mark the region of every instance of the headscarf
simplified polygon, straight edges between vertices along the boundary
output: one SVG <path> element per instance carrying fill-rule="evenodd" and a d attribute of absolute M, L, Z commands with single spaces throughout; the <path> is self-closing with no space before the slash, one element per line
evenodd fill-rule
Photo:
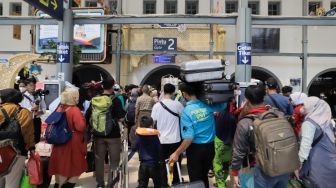
<path fill-rule="evenodd" d="M 295 105 L 299 105 L 304 103 L 304 102 L 308 97 L 305 93 L 299 92 L 295 92 L 291 94 L 290 93 L 290 98 L 291 98 L 294 104 Z"/>
<path fill-rule="evenodd" d="M 304 101 L 304 105 L 305 115 L 306 113 L 305 119 L 310 119 L 319 125 L 323 131 L 327 134 L 331 141 L 335 143 L 335 136 L 334 136 L 330 126 L 331 126 L 332 120 L 332 115 L 331 110 L 327 102 L 318 98 L 319 97 L 309 97 Z"/>
<path fill-rule="evenodd" d="M 61 95 L 61 104 L 68 105 L 77 105 L 79 101 L 79 93 L 78 89 L 71 88 L 67 88 Z"/>

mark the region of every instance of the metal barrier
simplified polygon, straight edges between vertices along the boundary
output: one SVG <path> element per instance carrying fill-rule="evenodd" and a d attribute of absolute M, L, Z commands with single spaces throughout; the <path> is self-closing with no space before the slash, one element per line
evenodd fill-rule
<path fill-rule="evenodd" d="M 112 174 L 112 181 L 110 185 L 110 188 L 128 188 L 129 177 L 128 168 L 128 129 L 124 127 L 120 122 L 119 125 L 121 132 L 121 138 L 122 150 L 120 155 L 121 155 L 120 165 L 116 171 L 109 172 Z"/>

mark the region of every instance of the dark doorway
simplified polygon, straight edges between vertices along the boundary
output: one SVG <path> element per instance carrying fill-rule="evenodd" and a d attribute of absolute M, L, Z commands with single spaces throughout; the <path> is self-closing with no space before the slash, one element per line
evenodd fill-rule
<path fill-rule="evenodd" d="M 333 117 L 336 117 L 336 70 L 334 71 L 329 71 L 321 74 L 317 76 L 312 80 L 310 85 L 308 89 L 308 92 L 309 96 L 312 96 L 321 97 L 322 92 L 325 96 L 324 100 L 325 99 L 328 103 L 330 106 L 332 111 Z"/>
<path fill-rule="evenodd" d="M 174 65 L 165 65 L 154 69 L 147 74 L 143 80 L 142 79 L 141 85 L 147 84 L 152 86 L 156 88 L 158 90 L 160 90 L 161 86 L 161 78 L 166 75 L 172 75 L 175 77 L 179 77 L 180 73 L 179 67 Z"/>
<path fill-rule="evenodd" d="M 92 65 L 84 65 L 74 68 L 73 75 L 73 84 L 79 87 L 80 86 L 87 82 L 91 82 L 93 80 L 97 82 L 102 80 L 100 79 L 113 79 L 109 72 L 108 72 L 104 69 L 98 66 Z"/>

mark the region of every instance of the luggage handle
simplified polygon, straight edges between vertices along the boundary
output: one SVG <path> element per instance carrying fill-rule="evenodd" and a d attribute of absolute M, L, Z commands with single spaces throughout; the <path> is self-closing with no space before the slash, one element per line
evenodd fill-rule
<path fill-rule="evenodd" d="M 182 176 L 181 172 L 180 165 L 179 161 L 176 161 L 175 164 L 177 168 L 179 177 L 179 182 L 182 183 L 183 183 Z M 169 159 L 166 159 L 165 162 L 167 174 L 167 178 L 168 182 L 170 182 L 169 166 Z M 172 182 L 170 183 L 171 185 L 172 183 Z"/>

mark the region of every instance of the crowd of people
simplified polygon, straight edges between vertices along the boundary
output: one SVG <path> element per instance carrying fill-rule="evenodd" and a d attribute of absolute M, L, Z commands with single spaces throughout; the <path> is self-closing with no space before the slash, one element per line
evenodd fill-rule
<path fill-rule="evenodd" d="M 221 188 L 227 187 L 227 180 L 230 175 L 235 187 L 239 187 L 245 183 L 240 174 L 242 169 L 253 169 L 254 187 L 272 187 L 285 188 L 292 178 L 302 182 L 309 181 L 317 187 L 324 188 L 334 187 L 336 182 L 336 157 L 335 126 L 329 105 L 322 99 L 308 96 L 300 92 L 293 92 L 290 86 L 284 86 L 281 91 L 275 79 L 269 78 L 266 82 L 246 87 L 244 101 L 236 101 L 235 96 L 229 101 L 212 105 L 204 104 L 198 97 L 198 87 L 194 84 L 183 83 L 178 86 L 168 83 L 163 85 L 160 92 L 147 85 L 140 87 L 132 84 L 123 87 L 108 79 L 98 82 L 90 82 L 78 87 L 68 83 L 59 98 L 48 106 L 49 111 L 65 112 L 68 126 L 72 133 L 71 139 L 64 144 L 53 145 L 50 155 L 40 158 L 44 160 L 43 183 L 37 187 L 49 187 L 51 176 L 55 176 L 55 187 L 69 188 L 75 186 L 81 174 L 89 170 L 88 163 L 95 162 L 95 176 L 98 188 L 110 187 L 113 181 L 113 177 L 120 164 L 121 144 L 121 128 L 128 127 L 130 149 L 139 153 L 139 161 L 138 188 L 148 187 L 149 178 L 153 179 L 155 188 L 166 187 L 180 183 L 177 165 L 172 165 L 173 178 L 167 173 L 166 166 L 181 161 L 185 153 L 189 178 L 189 182 L 202 182 L 206 188 L 210 187 L 208 176 L 209 171 L 213 170 L 216 180 L 215 186 Z M 0 187 L 11 188 L 19 187 L 27 156 L 35 153 L 35 144 L 45 141 L 41 132 L 41 116 L 46 113 L 47 107 L 42 95 L 35 92 L 36 81 L 33 77 L 19 83 L 19 90 L 13 89 L 0 90 L 0 126 L 7 120 L 7 116 L 17 118 L 21 127 L 21 136 L 18 140 L 19 155 L 10 172 L 0 180 Z M 298 147 L 296 154 L 299 165 L 291 167 L 292 171 L 275 175 L 264 169 L 264 164 L 270 162 L 261 157 L 260 147 L 265 144 L 255 140 L 257 137 L 251 128 L 256 125 L 255 119 L 270 111 L 275 112 L 269 117 L 264 118 L 284 117 L 292 127 Z M 87 143 L 92 143 L 94 157 L 94 161 L 88 161 L 87 152 Z M 106 186 L 104 179 L 106 165 L 108 169 L 108 181 Z"/>

